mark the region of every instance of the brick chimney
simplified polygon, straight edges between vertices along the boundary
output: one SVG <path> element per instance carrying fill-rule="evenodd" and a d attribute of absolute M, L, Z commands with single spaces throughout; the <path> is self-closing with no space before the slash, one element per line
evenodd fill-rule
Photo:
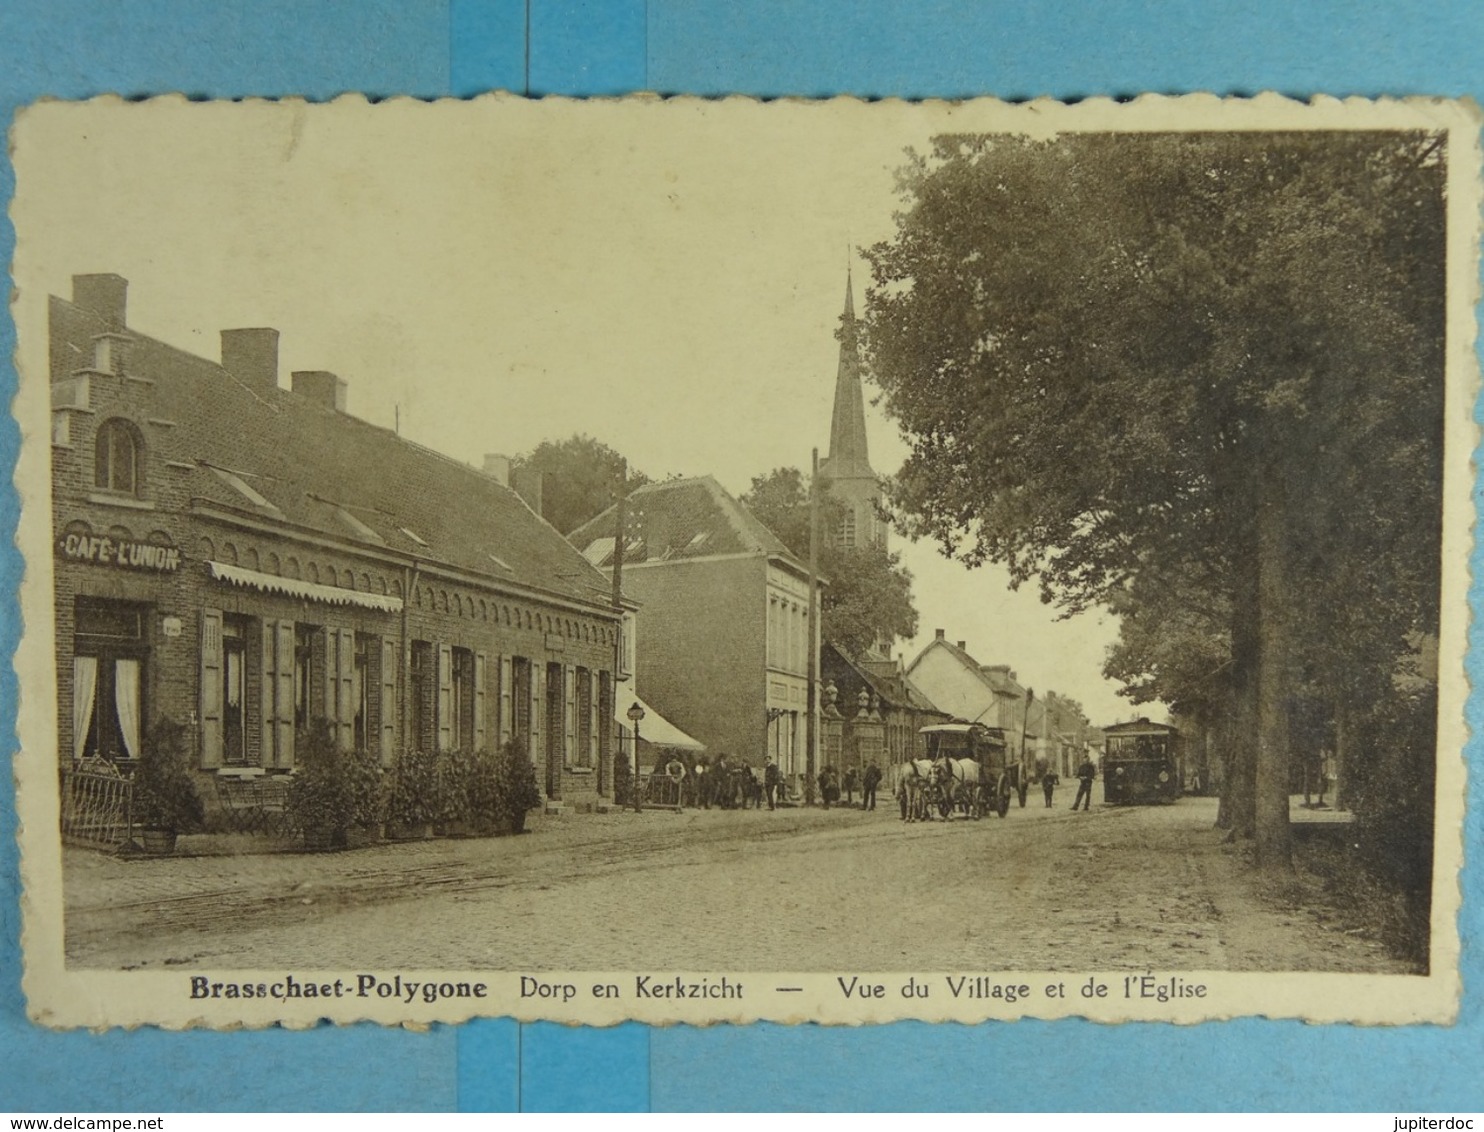
<path fill-rule="evenodd" d="M 485 474 L 495 479 L 503 485 L 509 487 L 511 480 L 511 461 L 509 457 L 502 454 L 490 453 L 485 455 L 482 469 Z"/>
<path fill-rule="evenodd" d="M 271 327 L 221 330 L 221 364 L 228 372 L 251 388 L 260 393 L 275 390 L 278 384 L 278 348 L 279 332 Z"/>
<path fill-rule="evenodd" d="M 935 631 L 935 640 L 946 640 L 946 630 L 942 628 L 937 628 Z"/>
<path fill-rule="evenodd" d="M 528 466 L 521 466 L 514 469 L 511 476 L 511 485 L 515 491 L 538 516 L 543 514 L 542 490 L 543 484 L 543 472 Z"/>
<path fill-rule="evenodd" d="M 341 413 L 346 412 L 347 386 L 345 380 L 332 372 L 324 371 L 292 371 L 291 378 L 293 392 L 310 400 Z"/>
<path fill-rule="evenodd" d="M 966 646 L 966 641 L 961 640 L 956 642 L 957 648 L 961 651 L 967 651 Z"/>
<path fill-rule="evenodd" d="M 110 329 L 121 330 L 126 324 L 127 279 L 115 274 L 104 273 L 76 275 L 72 277 L 74 304 L 99 316 L 108 324 Z"/>

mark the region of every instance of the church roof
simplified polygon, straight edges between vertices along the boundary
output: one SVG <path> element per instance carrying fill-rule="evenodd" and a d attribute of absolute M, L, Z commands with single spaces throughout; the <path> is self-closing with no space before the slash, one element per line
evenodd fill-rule
<path fill-rule="evenodd" d="M 853 307 L 853 286 L 848 273 L 844 309 L 838 334 L 840 349 L 828 458 L 821 463 L 820 474 L 830 480 L 857 477 L 876 478 L 869 462 L 856 320 Z"/>

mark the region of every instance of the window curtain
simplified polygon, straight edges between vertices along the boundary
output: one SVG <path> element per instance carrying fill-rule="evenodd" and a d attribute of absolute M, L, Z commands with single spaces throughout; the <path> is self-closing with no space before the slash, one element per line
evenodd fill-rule
<path fill-rule="evenodd" d="M 97 658 L 92 656 L 79 656 L 74 658 L 74 683 L 73 728 L 74 759 L 82 759 L 85 750 L 94 712 L 98 666 Z"/>
<path fill-rule="evenodd" d="M 115 699 L 122 742 L 128 756 L 137 758 L 139 754 L 140 700 L 140 662 L 135 659 L 120 659 L 116 662 L 115 677 Z"/>

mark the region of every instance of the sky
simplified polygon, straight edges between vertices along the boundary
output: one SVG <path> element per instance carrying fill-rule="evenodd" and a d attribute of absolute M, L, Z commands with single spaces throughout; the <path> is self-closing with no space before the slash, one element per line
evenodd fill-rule
<path fill-rule="evenodd" d="M 972 108 L 836 102 L 479 100 L 475 102 L 189 103 L 176 99 L 140 103 L 45 104 L 24 114 L 12 137 L 17 171 L 17 310 L 23 375 L 45 373 L 45 295 L 70 295 L 72 274 L 112 271 L 129 279 L 129 326 L 196 354 L 218 358 L 220 329 L 269 325 L 280 330 L 280 382 L 294 369 L 332 370 L 348 381 L 348 411 L 471 464 L 579 433 L 599 438 L 650 476 L 710 474 L 736 495 L 757 475 L 779 466 L 808 468 L 813 447 L 826 457 L 847 271 L 861 311 L 869 275 L 858 250 L 893 234 L 896 168 L 936 132 L 976 125 Z M 1081 700 L 1094 724 L 1140 715 L 1099 672 L 1117 623 L 1107 614 L 1060 620 L 1030 586 L 1013 593 L 998 566 L 968 571 L 927 545 L 893 538 L 914 578 L 920 635 L 898 647 L 909 662 L 940 627 L 984 663 L 1008 663 L 1039 695 L 1050 689 Z M 866 386 L 868 429 L 875 470 L 894 473 L 908 449 Z M 41 435 L 45 418 L 22 425 Z"/>

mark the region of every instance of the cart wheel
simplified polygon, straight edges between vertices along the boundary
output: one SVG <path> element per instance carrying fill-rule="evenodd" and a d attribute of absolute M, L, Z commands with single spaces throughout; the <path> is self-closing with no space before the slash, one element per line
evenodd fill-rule
<path fill-rule="evenodd" d="M 1019 784 L 1018 791 L 1019 808 L 1024 808 L 1027 803 L 1027 797 L 1029 784 L 1028 781 L 1024 781 Z"/>
<path fill-rule="evenodd" d="M 1002 775 L 998 783 L 996 812 L 1001 819 L 1007 816 L 1010 807 L 1011 789 L 1009 781 Z"/>

